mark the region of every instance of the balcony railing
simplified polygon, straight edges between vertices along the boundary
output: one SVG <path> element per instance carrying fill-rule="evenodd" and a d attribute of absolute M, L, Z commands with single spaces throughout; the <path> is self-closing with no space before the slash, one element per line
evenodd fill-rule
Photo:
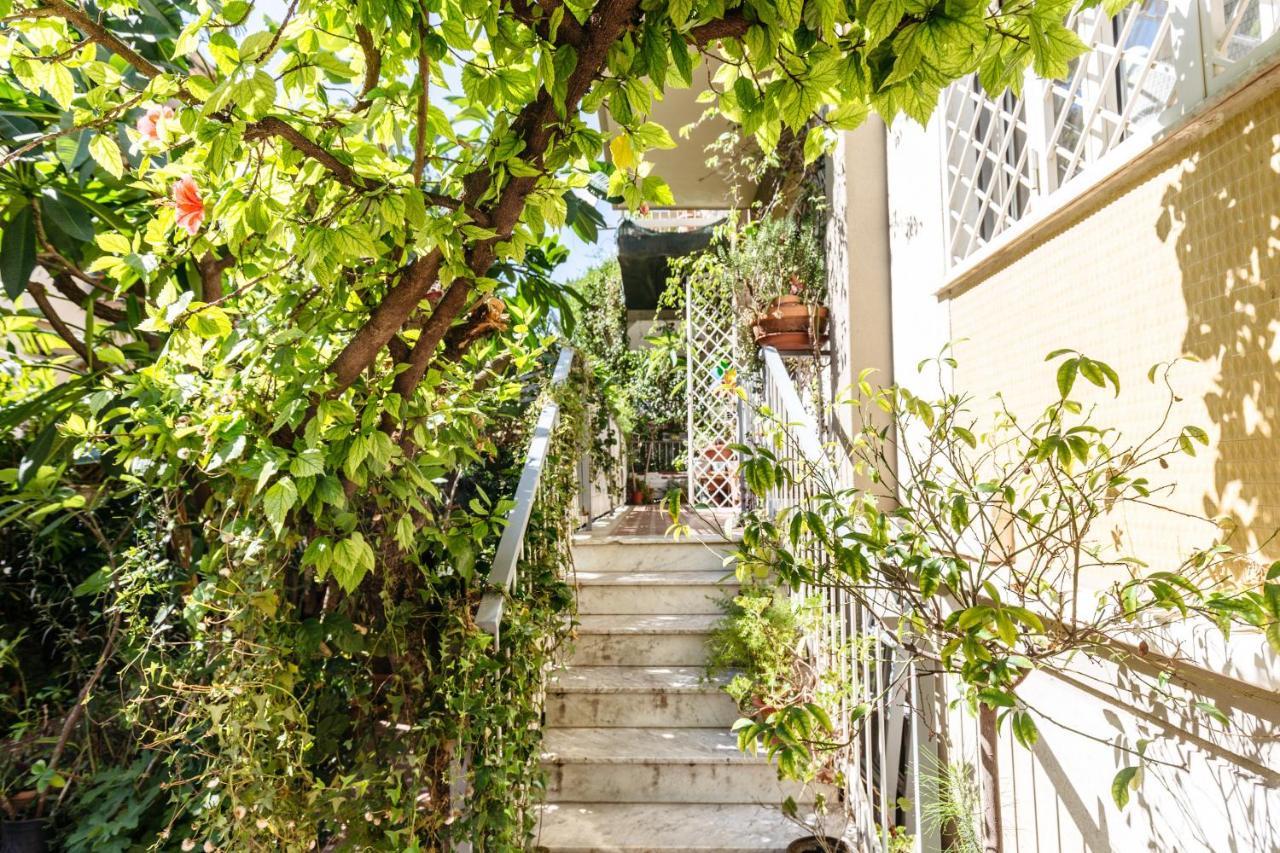
<path fill-rule="evenodd" d="M 819 627 L 808 639 L 809 651 L 821 674 L 852 689 L 845 693 L 834 717 L 833 741 L 851 744 L 841 754 L 846 783 L 842 793 L 862 850 L 888 849 L 886 831 L 899 825 L 916 834 L 926 830 L 920 818 L 919 748 L 923 733 L 918 673 L 891 631 L 863 602 L 855 599 L 843 585 L 821 581 L 831 568 L 829 560 L 810 535 L 810 543 L 801 549 L 810 564 L 818 567 L 819 582 L 800 589 L 800 598 L 821 601 Z M 766 494 L 764 510 L 774 516 L 809 506 L 817 499 L 849 484 L 851 473 L 842 462 L 844 454 L 833 454 L 823 442 L 818 423 L 804 405 L 781 356 L 773 348 L 763 348 L 762 404 L 782 445 L 773 450 L 789 471 L 784 485 Z"/>

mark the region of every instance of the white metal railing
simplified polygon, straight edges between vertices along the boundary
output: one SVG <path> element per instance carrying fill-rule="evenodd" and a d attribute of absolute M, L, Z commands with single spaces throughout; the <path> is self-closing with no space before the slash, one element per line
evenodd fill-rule
<path fill-rule="evenodd" d="M 809 639 L 809 647 L 821 674 L 833 674 L 836 683 L 850 687 L 833 719 L 835 741 L 851 744 L 841 757 L 845 765 L 845 804 L 852 821 L 851 831 L 864 849 L 888 849 L 887 830 L 897 825 L 918 836 L 926 829 L 920 818 L 919 748 L 923 731 L 918 694 L 920 677 L 911 658 L 865 603 L 870 596 L 856 599 L 844 584 L 822 581 L 830 562 L 811 538 L 804 555 L 820 569 L 817 583 L 803 587 L 798 595 L 822 602 L 818 632 Z M 785 484 L 766 495 L 765 511 L 771 515 L 812 504 L 824 491 L 851 485 L 851 473 L 829 453 L 817 421 L 804 404 L 778 351 L 767 346 L 761 350 L 764 366 L 760 401 L 775 423 L 782 425 L 779 458 L 790 471 Z M 854 710 L 869 706 L 870 712 L 855 720 Z"/>
<path fill-rule="evenodd" d="M 495 644 L 499 641 L 501 624 L 507 594 L 518 578 L 518 564 L 523 552 L 525 535 L 540 491 L 540 483 L 560 413 L 560 406 L 553 396 L 544 403 L 535 425 L 514 497 L 515 503 L 508 516 L 507 524 L 498 545 L 488 579 L 489 590 L 482 598 L 476 613 L 476 624 L 494 637 Z M 552 388 L 563 384 L 568 377 L 575 351 L 566 346 L 561 349 L 550 383 Z"/>
<path fill-rule="evenodd" d="M 1043 80 L 1028 72 L 1019 97 L 1008 92 L 993 98 L 983 91 L 975 77 L 955 83 L 943 93 L 940 104 L 947 225 L 947 262 L 955 266 L 979 251 L 1026 217 L 1053 208 L 1067 186 L 1073 189 L 1100 179 L 1150 145 L 1158 133 L 1192 111 L 1194 107 L 1273 54 L 1280 43 L 1280 0 L 1143 0 L 1110 17 L 1097 5 L 1073 11 L 1068 23 L 1091 50 L 1072 62 L 1065 80 Z"/>
<path fill-rule="evenodd" d="M 632 442 L 630 453 L 633 470 L 637 473 L 651 472 L 668 473 L 676 471 L 678 461 L 683 462 L 686 452 L 686 441 L 682 439 L 640 439 Z"/>

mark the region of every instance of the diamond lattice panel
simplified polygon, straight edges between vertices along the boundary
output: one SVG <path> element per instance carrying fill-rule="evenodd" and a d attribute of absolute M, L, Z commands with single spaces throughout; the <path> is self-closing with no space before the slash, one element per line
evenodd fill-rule
<path fill-rule="evenodd" d="M 1091 50 L 1073 62 L 1068 80 L 1054 82 L 1048 87 L 1046 110 L 1052 124 L 1047 149 L 1050 190 L 1066 183 L 1131 135 L 1135 127 L 1149 119 L 1154 119 L 1175 103 L 1177 82 L 1172 45 L 1172 4 L 1165 0 L 1147 0 L 1110 18 L 1098 7 L 1079 10 L 1069 22 Z"/>
<path fill-rule="evenodd" d="M 945 94 L 944 113 L 946 140 L 947 186 L 950 251 L 953 262 L 961 260 L 983 246 L 1019 219 L 1025 211 L 1033 190 L 1024 102 L 1010 93 L 995 99 L 988 97 L 974 77 L 956 84 Z"/>
<path fill-rule="evenodd" d="M 729 447 L 738 440 L 738 398 L 726 384 L 725 377 L 738 375 L 732 300 L 728 295 L 686 284 L 687 352 L 688 450 L 689 493 L 693 506 L 740 507 L 740 491 L 738 481 L 738 454 Z"/>
<path fill-rule="evenodd" d="M 1280 3 L 1275 0 L 1212 0 L 1207 7 L 1207 13 L 1210 19 L 1214 49 L 1212 74 L 1216 77 L 1247 58 L 1271 36 L 1280 30 Z"/>

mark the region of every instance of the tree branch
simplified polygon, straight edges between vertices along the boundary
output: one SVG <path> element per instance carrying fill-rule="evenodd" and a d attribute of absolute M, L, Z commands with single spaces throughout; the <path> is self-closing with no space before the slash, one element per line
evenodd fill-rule
<path fill-rule="evenodd" d="M 437 280 L 442 255 L 438 249 L 412 263 L 330 367 L 336 378 L 332 393 L 340 393 L 352 384 L 408 319 Z M 567 83 L 562 114 L 573 115 L 586 92 L 603 69 L 609 48 L 632 21 L 640 0 L 603 0 L 589 20 L 578 62 Z M 472 283 L 460 278 L 450 286 L 423 327 L 410 355 L 410 367 L 398 376 L 393 386 L 406 397 L 414 392 L 451 323 L 466 307 Z M 468 259 L 469 267 L 477 277 L 486 274 L 496 255 L 496 243 L 509 238 L 538 179 L 532 176 L 509 180 L 497 201 L 483 211 L 497 236 L 472 245 Z M 552 96 L 544 90 L 522 110 L 509 130 L 526 141 L 521 157 L 538 169 L 555 133 L 563 124 Z M 487 193 L 493 175 L 483 170 L 466 175 L 462 206 L 470 212 Z"/>
<path fill-rule="evenodd" d="M 301 153 L 321 164 L 343 185 L 362 192 L 367 192 L 377 189 L 379 185 L 356 174 L 349 166 L 338 159 L 334 154 L 312 141 L 291 125 L 276 116 L 268 116 L 247 125 L 244 136 L 245 140 L 257 140 L 275 136 L 288 142 Z"/>
<path fill-rule="evenodd" d="M 89 17 L 84 11 L 66 0 L 43 0 L 44 7 L 50 10 L 50 14 L 65 18 L 86 36 L 119 56 L 149 80 L 161 74 L 162 70 L 144 57 L 120 39 Z"/>
<path fill-rule="evenodd" d="M 260 63 L 269 56 L 277 47 L 285 29 L 295 15 L 299 0 L 292 0 L 281 23 L 277 28 L 270 42 L 258 56 L 255 62 Z"/>
<path fill-rule="evenodd" d="M 481 298 L 471 310 L 465 323 L 452 326 L 444 337 L 445 348 L 443 357 L 447 360 L 459 361 L 476 341 L 490 334 L 507 330 L 509 318 L 506 312 L 506 306 L 500 299 L 490 294 Z"/>
<path fill-rule="evenodd" d="M 430 58 L 427 52 L 426 39 L 428 31 L 425 25 L 419 28 L 418 75 L 417 120 L 415 131 L 415 142 L 412 172 L 415 187 L 421 183 L 426 164 L 426 149 L 428 134 L 430 75 Z"/>
<path fill-rule="evenodd" d="M 353 111 L 359 112 L 368 108 L 372 101 L 367 96 L 378 85 L 382 58 L 377 48 L 370 30 L 364 24 L 357 24 L 355 28 L 356 35 L 364 57 L 365 63 L 364 76 L 361 89 L 353 106 Z"/>
<path fill-rule="evenodd" d="M 335 386 L 332 393 L 339 393 L 352 384 L 405 322 L 437 280 L 442 254 L 438 248 L 411 262 L 405 269 L 396 285 L 391 288 L 371 314 L 369 318 L 329 367 L 335 377 Z"/>
<path fill-rule="evenodd" d="M 51 277 L 54 288 L 66 299 L 76 305 L 82 305 L 90 298 L 90 293 L 82 290 L 77 287 L 69 274 L 61 272 L 52 272 Z M 94 302 L 94 314 L 110 322 L 118 322 L 126 318 L 126 313 L 122 310 L 105 302 L 99 300 Z"/>
<path fill-rule="evenodd" d="M 94 359 L 84 344 L 66 324 L 58 314 L 49 299 L 47 291 L 43 284 L 35 281 L 29 281 L 27 290 L 53 329 L 84 362 L 90 370 L 94 370 Z"/>
<path fill-rule="evenodd" d="M 201 301 L 211 303 L 223 298 L 222 273 L 234 264 L 236 259 L 233 255 L 228 254 L 222 257 L 215 257 L 212 252 L 207 252 L 195 262 L 200 276 L 202 285 Z"/>
<path fill-rule="evenodd" d="M 745 35 L 751 24 L 741 12 L 734 11 L 727 14 L 724 18 L 694 27 L 688 33 L 694 44 L 700 47 L 718 39 L 729 38 L 739 38 Z"/>

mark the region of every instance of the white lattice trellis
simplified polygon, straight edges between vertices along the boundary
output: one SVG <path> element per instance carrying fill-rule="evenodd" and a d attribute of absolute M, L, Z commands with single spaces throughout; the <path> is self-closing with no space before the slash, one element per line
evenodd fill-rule
<path fill-rule="evenodd" d="M 1147 0 L 1110 18 L 1098 6 L 1074 13 L 1070 22 L 1091 50 L 1072 63 L 1072 71 L 1066 81 L 1054 81 L 1048 86 L 1046 110 L 1051 126 L 1047 147 L 1047 191 L 1063 185 L 1131 135 L 1136 125 L 1158 116 L 1177 101 L 1177 78 L 1171 34 L 1174 4 L 1165 0 Z"/>
<path fill-rule="evenodd" d="M 1216 79 L 1238 66 L 1280 30 L 1280 2 L 1276 0 L 1221 0 L 1205 4 L 1209 31 L 1213 36 L 1205 42 L 1210 46 L 1209 66 L 1212 77 Z"/>
<path fill-rule="evenodd" d="M 951 87 L 944 95 L 943 110 L 946 139 L 946 185 L 949 210 L 949 250 L 953 261 L 962 259 L 994 238 L 1022 216 L 1030 199 L 1033 188 L 1024 100 L 1008 93 L 998 98 L 989 98 L 982 90 L 975 77 Z"/>
<path fill-rule="evenodd" d="M 1068 21 L 1090 50 L 1072 62 L 1064 80 L 1042 80 L 1028 73 L 1019 98 L 1007 93 L 991 98 L 973 78 L 959 81 L 944 92 L 940 106 L 947 213 L 947 256 L 952 266 L 964 261 L 1025 218 L 1051 210 L 1058 192 L 1069 186 L 1077 188 L 1110 172 L 1146 146 L 1198 104 L 1280 49 L 1280 0 L 1146 0 L 1109 17 L 1099 4 L 1080 4 Z"/>
<path fill-rule="evenodd" d="M 739 440 L 739 400 L 724 379 L 739 375 L 732 297 L 719 288 L 698 286 L 686 282 L 688 441 L 688 493 L 694 506 L 739 507 L 741 499 L 738 471 L 739 455 L 729 447 Z"/>

